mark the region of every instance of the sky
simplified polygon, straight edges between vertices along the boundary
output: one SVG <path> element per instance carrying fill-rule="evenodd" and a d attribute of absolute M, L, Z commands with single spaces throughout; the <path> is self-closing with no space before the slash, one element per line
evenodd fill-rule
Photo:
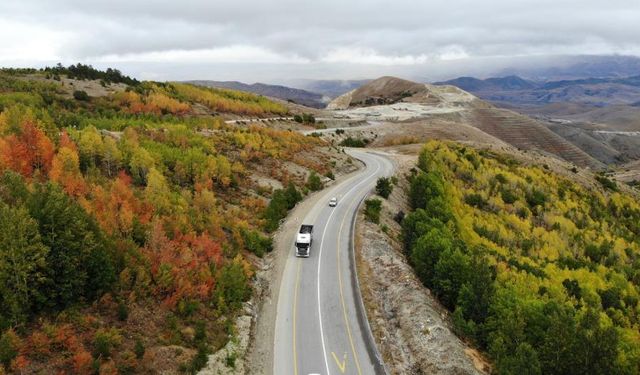
<path fill-rule="evenodd" d="M 187 0 L 178 1 L 142 0 L 1 0 L 0 5 L 0 66 L 44 66 L 60 62 L 67 64 L 78 62 L 89 63 L 97 67 L 115 67 L 140 79 L 169 80 L 204 79 L 279 82 L 300 78 L 319 79 L 361 79 L 386 74 L 429 80 L 448 78 L 463 74 L 489 75 L 499 69 L 527 61 L 546 61 L 561 55 L 602 55 L 615 54 L 640 56 L 640 0 L 366 0 Z"/>

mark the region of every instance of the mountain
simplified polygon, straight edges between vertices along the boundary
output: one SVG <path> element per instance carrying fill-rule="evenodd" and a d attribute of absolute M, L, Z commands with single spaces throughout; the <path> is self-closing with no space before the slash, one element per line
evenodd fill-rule
<path fill-rule="evenodd" d="M 472 77 L 461 77 L 448 81 L 435 83 L 438 84 L 445 84 L 452 85 L 473 93 L 476 92 L 482 92 L 492 90 L 508 90 L 506 91 L 532 89 L 537 87 L 537 82 L 526 80 L 517 76 L 508 76 L 506 77 L 490 78 L 484 80 Z"/>
<path fill-rule="evenodd" d="M 195 80 L 188 83 L 209 87 L 224 88 L 249 92 L 261 95 L 289 101 L 299 104 L 314 108 L 324 108 L 329 100 L 329 98 L 321 94 L 300 89 L 277 85 L 272 85 L 260 83 L 248 84 L 236 81 L 215 81 Z"/>
<path fill-rule="evenodd" d="M 553 103 L 577 103 L 597 106 L 620 105 L 631 105 L 637 103 L 640 99 L 640 75 L 621 78 L 586 78 L 574 80 L 547 81 L 545 82 L 528 80 L 515 76 L 492 78 L 482 80 L 470 77 L 462 77 L 447 81 L 435 83 L 440 84 L 453 85 L 476 95 L 483 99 L 499 104 L 510 106 L 519 106 L 542 105 Z"/>
<path fill-rule="evenodd" d="M 640 58 L 633 56 L 607 55 L 594 56 L 590 55 L 579 55 L 577 56 L 563 56 L 532 58 L 527 57 L 525 61 L 518 61 L 516 66 L 506 68 L 502 69 L 490 75 L 499 76 L 504 76 L 515 75 L 536 81 L 547 81 L 570 80 L 589 78 L 619 78 L 637 75 L 640 70 Z"/>
<path fill-rule="evenodd" d="M 312 92 L 321 94 L 333 98 L 337 97 L 347 92 L 355 89 L 371 81 L 369 80 L 293 80 L 287 83 L 289 86 Z"/>

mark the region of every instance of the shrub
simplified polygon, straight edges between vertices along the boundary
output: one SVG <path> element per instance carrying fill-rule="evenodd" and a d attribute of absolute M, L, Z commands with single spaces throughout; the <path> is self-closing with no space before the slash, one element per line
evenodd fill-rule
<path fill-rule="evenodd" d="M 545 193 L 539 190 L 532 190 L 532 191 L 526 194 L 526 200 L 530 207 L 533 208 L 537 206 L 542 206 L 546 203 L 547 199 L 547 197 Z"/>
<path fill-rule="evenodd" d="M 595 176 L 596 180 L 606 189 L 612 191 L 618 191 L 618 187 L 615 181 L 613 181 L 608 178 L 604 176 Z"/>
<path fill-rule="evenodd" d="M 475 193 L 477 194 L 470 194 L 466 196 L 465 197 L 465 203 L 469 205 L 480 209 L 484 209 L 487 205 L 488 204 L 486 200 L 479 194 Z"/>
<path fill-rule="evenodd" d="M 306 185 L 311 191 L 316 191 L 320 190 L 324 187 L 320 178 L 315 172 L 311 172 L 311 173 L 308 178 Z"/>
<path fill-rule="evenodd" d="M 377 180 L 376 187 L 376 193 L 386 199 L 387 198 L 388 198 L 391 193 L 393 189 L 393 186 L 391 181 L 390 178 L 384 177 L 382 177 Z"/>
<path fill-rule="evenodd" d="M 9 329 L 3 333 L 0 337 L 0 363 L 4 365 L 6 369 L 9 368 L 12 360 L 17 356 L 20 343 L 19 337 L 17 335 L 13 330 Z"/>
<path fill-rule="evenodd" d="M 365 217 L 370 221 L 377 224 L 380 220 L 380 214 L 382 206 L 382 201 L 374 198 L 375 199 L 369 199 L 365 201 Z"/>
<path fill-rule="evenodd" d="M 264 236 L 257 232 L 252 230 L 243 230 L 242 233 L 245 244 L 246 249 L 261 257 L 266 253 L 272 251 L 272 240 L 270 237 Z"/>
<path fill-rule="evenodd" d="M 339 143 L 340 146 L 348 147 L 361 148 L 366 147 L 367 144 L 370 143 L 370 140 L 365 138 L 363 139 L 357 138 L 353 138 L 349 136 Z"/>
<path fill-rule="evenodd" d="M 143 358 L 146 350 L 144 344 L 140 338 L 137 338 L 134 345 L 134 352 L 136 356 L 136 358 L 141 359 Z"/>
<path fill-rule="evenodd" d="M 118 320 L 122 321 L 126 321 L 128 318 L 128 308 L 125 302 L 121 300 L 118 304 L 117 314 L 118 316 Z"/>
<path fill-rule="evenodd" d="M 500 194 L 501 192 L 501 197 L 504 202 L 504 203 L 511 204 L 515 203 L 517 201 L 518 197 L 513 191 L 507 188 L 502 188 Z"/>
<path fill-rule="evenodd" d="M 96 333 L 94 339 L 94 358 L 109 358 L 114 348 L 121 344 L 122 341 L 122 337 L 119 332 L 116 328 L 112 328 L 108 329 L 99 329 Z"/>
<path fill-rule="evenodd" d="M 404 211 L 400 210 L 394 217 L 394 222 L 395 220 L 398 224 L 402 224 L 403 220 L 404 222 L 405 215 Z"/>
<path fill-rule="evenodd" d="M 86 92 L 82 90 L 77 90 L 73 92 L 73 96 L 76 100 L 81 101 L 88 101 L 90 98 L 87 92 Z"/>
<path fill-rule="evenodd" d="M 344 134 L 346 132 L 344 131 L 346 130 L 342 129 L 339 128 L 335 130 L 335 133 L 338 135 Z"/>

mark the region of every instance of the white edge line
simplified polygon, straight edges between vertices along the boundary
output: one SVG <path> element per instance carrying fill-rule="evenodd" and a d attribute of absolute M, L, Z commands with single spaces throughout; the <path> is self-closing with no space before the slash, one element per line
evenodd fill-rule
<path fill-rule="evenodd" d="M 324 238 L 330 221 L 332 217 L 335 212 L 333 209 L 330 215 L 324 228 L 323 233 L 321 239 L 321 243 L 320 250 L 318 255 L 319 257 L 317 275 L 317 296 L 319 319 L 321 338 L 323 353 L 327 375 L 331 375 L 330 374 L 329 366 L 326 351 L 326 347 L 324 337 L 323 329 L 321 308 L 320 287 L 320 274 L 322 259 L 322 253 L 324 246 Z M 355 189 L 361 185 L 366 182 L 371 178 L 376 176 L 376 174 L 380 169 L 380 165 L 379 163 L 376 169 L 371 176 L 365 178 L 360 182 L 354 186 L 343 195 L 343 199 L 349 195 Z"/>

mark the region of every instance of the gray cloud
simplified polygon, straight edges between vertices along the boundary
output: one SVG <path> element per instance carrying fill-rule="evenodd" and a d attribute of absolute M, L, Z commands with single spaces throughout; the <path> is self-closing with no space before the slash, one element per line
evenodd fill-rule
<path fill-rule="evenodd" d="M 417 0 L 336 0 L 314 1 L 292 0 L 245 0 L 223 1 L 201 0 L 166 1 L 162 0 L 113 0 L 109 1 L 67 0 L 10 0 L 0 3 L 0 65 L 18 64 L 39 65 L 51 61 L 75 62 L 79 61 L 118 66 L 146 77 L 161 79 L 233 77 L 246 80 L 260 80 L 256 72 L 264 73 L 263 81 L 283 79 L 283 70 L 298 77 L 358 76 L 382 73 L 430 76 L 447 74 L 447 66 L 452 73 L 462 63 L 469 65 L 492 64 L 510 57 L 581 54 L 623 54 L 640 55 L 640 2 L 624 0 L 519 0 L 494 0 L 490 1 L 464 0 L 435 1 Z"/>

